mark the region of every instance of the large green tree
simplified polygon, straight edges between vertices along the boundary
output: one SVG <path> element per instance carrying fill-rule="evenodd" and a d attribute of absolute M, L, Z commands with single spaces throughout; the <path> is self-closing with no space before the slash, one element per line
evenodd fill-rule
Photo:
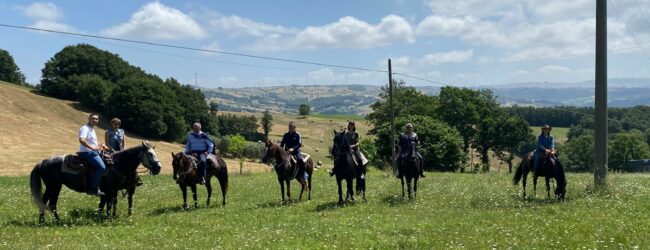
<path fill-rule="evenodd" d="M 496 133 L 494 149 L 498 157 L 504 160 L 508 163 L 510 174 L 512 171 L 514 158 L 521 147 L 534 141 L 535 139 L 530 128 L 528 123 L 520 116 L 506 117 L 508 116 L 501 116 L 498 122 L 499 126 L 495 126 Z"/>
<path fill-rule="evenodd" d="M 573 171 L 590 171 L 594 169 L 595 161 L 594 156 L 595 152 L 594 139 L 594 134 L 583 134 L 573 138 L 563 145 L 559 145 L 559 150 L 561 159 L 568 170 Z"/>
<path fill-rule="evenodd" d="M 25 85 L 25 77 L 22 73 L 9 52 L 3 49 L 0 49 L 0 81 L 3 81 L 15 84 L 21 85 Z"/>
<path fill-rule="evenodd" d="M 426 95 L 413 87 L 406 86 L 405 81 L 398 81 L 394 80 L 393 95 L 393 111 L 396 118 L 411 115 L 418 115 L 435 117 L 435 111 L 438 104 L 437 97 Z M 379 95 L 380 100 L 371 105 L 372 112 L 367 115 L 366 120 L 375 127 L 390 123 L 390 113 L 389 90 L 388 86 L 383 86 Z"/>

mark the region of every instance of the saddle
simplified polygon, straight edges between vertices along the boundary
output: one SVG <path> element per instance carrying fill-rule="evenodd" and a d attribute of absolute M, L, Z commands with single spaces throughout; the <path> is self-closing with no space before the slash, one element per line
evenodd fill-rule
<path fill-rule="evenodd" d="M 95 168 L 82 157 L 80 156 L 78 151 L 76 155 L 69 154 L 64 156 L 64 159 L 62 163 L 62 172 L 78 175 L 84 173 L 90 173 L 94 172 Z M 108 151 L 100 151 L 100 157 L 108 169 L 114 167 L 114 162 L 112 156 L 112 152 Z"/>
<path fill-rule="evenodd" d="M 206 156 L 206 161 L 208 169 L 209 171 L 210 167 L 215 167 L 213 168 L 218 169 L 219 167 L 218 159 L 216 155 L 212 154 L 208 154 L 207 158 Z M 192 162 L 192 167 L 198 169 L 198 166 L 200 162 L 199 158 L 191 154 L 187 156 L 190 157 L 190 158 Z"/>
<path fill-rule="evenodd" d="M 302 157 L 303 161 L 303 163 L 307 163 L 307 162 L 310 157 L 310 155 L 305 153 L 303 153 L 301 152 Z M 296 160 L 295 156 L 291 155 L 290 156 L 290 160 L 295 164 L 297 164 L 297 160 Z"/>
<path fill-rule="evenodd" d="M 361 157 L 362 164 L 359 164 L 356 158 L 352 152 L 348 153 L 352 155 L 352 159 L 355 165 L 359 166 L 365 166 L 368 162 L 368 161 L 364 154 L 360 151 L 359 152 L 359 153 Z"/>

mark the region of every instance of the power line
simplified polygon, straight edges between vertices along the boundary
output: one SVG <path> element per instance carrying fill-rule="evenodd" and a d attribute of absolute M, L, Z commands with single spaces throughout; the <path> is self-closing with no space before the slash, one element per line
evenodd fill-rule
<path fill-rule="evenodd" d="M 650 26 L 650 19 L 648 19 L 644 12 L 641 8 L 639 2 L 638 4 L 638 0 L 634 0 L 636 8 L 638 9 L 641 15 Z"/>
<path fill-rule="evenodd" d="M 84 37 L 88 37 L 100 39 L 110 40 L 133 43 L 150 45 L 154 46 L 172 48 L 195 51 L 223 54 L 227 55 L 252 58 L 266 60 L 286 62 L 311 65 L 339 68 L 382 73 L 387 73 L 387 71 L 374 69 L 350 66 L 331 64 L 322 63 L 298 60 L 279 58 L 262 56 L 240 53 L 215 50 L 198 48 L 176 45 L 151 42 L 128 39 L 110 37 L 104 36 L 83 34 L 79 33 L 60 31 L 22 26 L 5 24 L 0 24 L 0 26 L 4 27 L 28 30 L 40 31 L 44 32 L 62 34 Z"/>
<path fill-rule="evenodd" d="M 631 35 L 634 41 L 637 46 L 640 46 L 640 42 L 638 40 L 635 35 L 624 20 L 618 11 L 612 0 L 608 0 L 617 17 L 623 24 L 628 33 Z M 649 61 L 650 59 L 650 55 L 644 50 L 646 49 L 641 48 L 642 53 L 646 56 Z"/>

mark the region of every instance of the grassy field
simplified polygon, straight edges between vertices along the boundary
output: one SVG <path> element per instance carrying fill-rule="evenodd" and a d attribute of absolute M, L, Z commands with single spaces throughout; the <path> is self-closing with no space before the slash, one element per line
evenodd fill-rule
<path fill-rule="evenodd" d="M 614 174 L 609 177 L 610 188 L 606 191 L 594 191 L 591 185 L 593 177 L 588 174 L 569 174 L 567 200 L 561 203 L 548 199 L 540 192 L 536 198 L 521 199 L 519 187 L 511 186 L 511 176 L 504 174 L 465 174 L 431 173 L 421 182 L 417 200 L 401 200 L 399 180 L 377 170 L 370 172 L 368 179 L 369 202 L 337 206 L 335 179 L 327 177 L 325 171 L 318 171 L 314 179 L 313 199 L 309 201 L 297 201 L 284 206 L 279 204 L 279 189 L 274 173 L 259 173 L 241 176 L 232 176 L 227 206 L 182 210 L 180 190 L 174 184 L 170 176 L 144 177 L 145 185 L 136 191 L 134 216 L 126 217 L 125 200 L 120 199 L 118 218 L 96 222 L 93 212 L 98 199 L 86 195 L 74 193 L 64 188 L 58 209 L 63 218 L 63 225 L 55 225 L 48 214 L 46 226 L 37 225 L 37 208 L 30 202 L 27 177 L 0 177 L 0 248 L 23 249 L 27 248 L 82 249 L 105 247 L 120 249 L 127 248 L 153 249 L 158 248 L 294 249 L 375 248 L 389 249 L 402 248 L 412 249 L 457 248 L 481 249 L 492 248 L 542 248 L 549 249 L 572 248 L 617 248 L 630 249 L 648 247 L 650 243 L 650 175 L 626 175 Z M 200 188 L 199 196 L 200 204 L 204 204 L 205 190 Z M 294 195 L 299 191 L 294 184 Z"/>

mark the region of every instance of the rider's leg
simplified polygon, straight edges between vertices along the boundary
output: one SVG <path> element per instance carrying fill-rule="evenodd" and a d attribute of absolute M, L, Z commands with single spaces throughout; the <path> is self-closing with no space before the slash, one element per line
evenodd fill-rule
<path fill-rule="evenodd" d="M 358 150 L 360 149 L 354 149 L 353 152 L 355 158 L 357 162 L 357 170 L 361 171 L 360 175 L 361 177 L 361 179 L 363 179 L 365 178 L 363 169 L 364 167 L 361 155 L 361 152 Z"/>
<path fill-rule="evenodd" d="M 297 164 L 300 170 L 302 170 L 304 174 L 303 173 L 303 178 L 306 179 L 308 179 L 309 175 L 308 175 L 306 167 L 304 161 L 300 152 L 296 152 L 298 153 L 294 153 L 294 157 L 296 158 Z"/>
<path fill-rule="evenodd" d="M 396 178 L 398 178 L 398 179 L 402 178 L 402 174 L 400 170 L 400 169 L 402 154 L 400 153 L 399 152 L 396 158 L 397 172 Z"/>
<path fill-rule="evenodd" d="M 534 153 L 533 166 L 533 170 L 536 172 L 538 168 L 540 156 L 541 153 L 537 150 L 536 149 Z"/>
<path fill-rule="evenodd" d="M 205 176 L 206 176 L 207 168 L 207 158 L 206 154 L 201 153 L 200 155 L 199 153 L 199 161 L 200 161 L 198 165 L 199 183 L 200 184 L 202 185 L 206 183 Z"/>
<path fill-rule="evenodd" d="M 101 185 L 101 179 L 106 169 L 105 165 L 101 159 L 98 153 L 94 152 L 85 152 L 80 155 L 93 166 L 97 169 L 91 179 L 91 187 L 88 194 L 95 195 L 105 195 L 99 188 Z"/>

